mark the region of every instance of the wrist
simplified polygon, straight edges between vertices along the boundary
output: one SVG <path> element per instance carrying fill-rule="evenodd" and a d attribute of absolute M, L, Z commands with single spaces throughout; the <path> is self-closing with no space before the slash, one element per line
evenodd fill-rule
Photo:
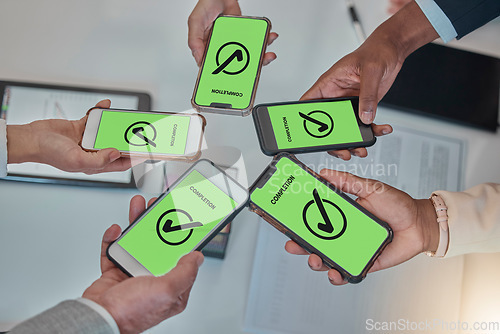
<path fill-rule="evenodd" d="M 434 252 L 438 249 L 440 237 L 440 231 L 439 226 L 437 223 L 437 216 L 434 205 L 430 199 L 421 199 L 417 200 L 418 214 L 418 223 L 422 231 L 423 237 L 422 252 Z"/>
<path fill-rule="evenodd" d="M 38 149 L 37 141 L 33 137 L 32 129 L 30 124 L 26 124 L 22 125 L 7 125 L 7 152 L 8 156 L 7 159 L 8 163 L 15 163 L 32 162 L 36 160 Z"/>

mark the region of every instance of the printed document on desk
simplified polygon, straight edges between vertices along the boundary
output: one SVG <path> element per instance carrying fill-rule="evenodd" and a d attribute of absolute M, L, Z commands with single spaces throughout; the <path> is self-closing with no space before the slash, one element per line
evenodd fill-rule
<path fill-rule="evenodd" d="M 456 257 L 445 260 L 430 258 L 422 254 L 408 262 L 390 269 L 370 274 L 359 284 L 349 284 L 339 287 L 329 284 L 326 272 L 315 272 L 309 269 L 306 256 L 294 256 L 285 252 L 284 245 L 288 238 L 256 216 L 261 221 L 244 321 L 244 330 L 251 333 L 269 334 L 288 333 L 361 333 L 382 324 L 400 326 L 383 332 L 388 333 L 407 332 L 428 334 L 430 325 L 433 333 L 450 333 L 446 329 L 446 323 L 456 322 L 459 318 L 462 287 L 463 257 Z M 347 162 L 332 157 L 325 153 L 299 155 L 299 159 L 317 171 L 323 168 L 333 168 L 380 180 L 404 190 L 415 197 L 427 198 L 433 190 L 442 189 L 455 191 L 462 189 L 463 160 L 465 147 L 463 141 L 395 126 L 394 134 L 380 138 L 370 150 L 367 158 L 355 158 Z"/>

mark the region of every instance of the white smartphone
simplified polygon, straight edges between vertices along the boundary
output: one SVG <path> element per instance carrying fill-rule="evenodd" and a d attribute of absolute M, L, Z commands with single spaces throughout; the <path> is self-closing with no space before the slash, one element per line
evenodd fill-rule
<path fill-rule="evenodd" d="M 228 223 L 242 210 L 249 200 L 249 191 L 234 180 L 212 162 L 205 159 L 200 159 L 187 171 L 164 193 L 127 228 L 118 239 L 111 243 L 107 250 L 107 257 L 126 273 L 132 276 L 148 275 L 161 276 L 175 267 L 179 259 L 184 255 L 195 250 L 200 250 Z"/>
<path fill-rule="evenodd" d="M 81 145 L 85 150 L 94 151 L 110 147 L 118 149 L 123 156 L 137 156 L 152 159 L 162 159 L 167 160 L 172 159 L 192 161 L 198 159 L 201 153 L 202 140 L 206 121 L 202 115 L 195 113 L 180 113 L 111 109 L 92 108 L 89 112 Z"/>

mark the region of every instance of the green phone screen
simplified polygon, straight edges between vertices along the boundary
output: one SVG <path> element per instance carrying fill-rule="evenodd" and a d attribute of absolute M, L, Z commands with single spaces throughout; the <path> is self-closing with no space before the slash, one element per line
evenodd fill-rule
<path fill-rule="evenodd" d="M 255 81 L 257 77 L 262 50 L 266 36 L 268 24 L 266 20 L 262 19 L 239 17 L 219 17 L 215 21 L 211 37 L 207 51 L 194 102 L 202 106 L 209 106 L 213 103 L 230 104 L 232 109 L 244 109 L 250 106 Z"/>
<path fill-rule="evenodd" d="M 159 153 L 168 154 L 184 154 L 185 152 L 190 121 L 190 116 L 151 114 L 153 113 L 129 112 L 107 110 L 103 110 L 96 137 L 94 148 L 101 149 L 112 147 L 122 151 Z"/>
<path fill-rule="evenodd" d="M 308 173 L 288 158 L 282 158 L 276 163 L 277 170 L 262 188 L 256 188 L 251 195 L 251 201 L 257 205 L 304 240 L 354 276 L 361 274 L 363 270 L 388 236 L 388 231 L 381 225 L 366 215 L 324 184 Z"/>
<path fill-rule="evenodd" d="M 172 191 L 167 194 L 138 222 L 117 242 L 124 249 L 155 276 L 162 275 L 174 268 L 180 258 L 194 249 L 206 235 L 210 233 L 218 224 L 222 220 L 236 208 L 237 202 L 220 189 L 196 170 L 192 170 Z"/>
<path fill-rule="evenodd" d="M 343 101 L 317 102 L 269 106 L 267 107 L 278 149 L 284 149 L 328 145 L 346 143 L 354 143 L 362 141 L 362 137 L 351 101 L 347 100 Z"/>

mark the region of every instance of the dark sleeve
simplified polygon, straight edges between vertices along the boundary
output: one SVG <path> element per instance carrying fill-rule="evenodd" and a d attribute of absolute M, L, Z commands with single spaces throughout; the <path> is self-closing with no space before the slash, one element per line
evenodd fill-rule
<path fill-rule="evenodd" d="M 500 15 L 500 0 L 435 0 L 436 3 L 443 11 L 450 20 L 457 33 L 457 40 L 464 36 L 489 22 Z"/>
<path fill-rule="evenodd" d="M 34 333 L 41 334 L 112 334 L 113 330 L 104 318 L 97 312 L 88 306 L 75 300 L 69 300 L 63 302 L 48 310 L 40 314 L 21 323 L 12 329 L 8 334 L 30 334 Z"/>

